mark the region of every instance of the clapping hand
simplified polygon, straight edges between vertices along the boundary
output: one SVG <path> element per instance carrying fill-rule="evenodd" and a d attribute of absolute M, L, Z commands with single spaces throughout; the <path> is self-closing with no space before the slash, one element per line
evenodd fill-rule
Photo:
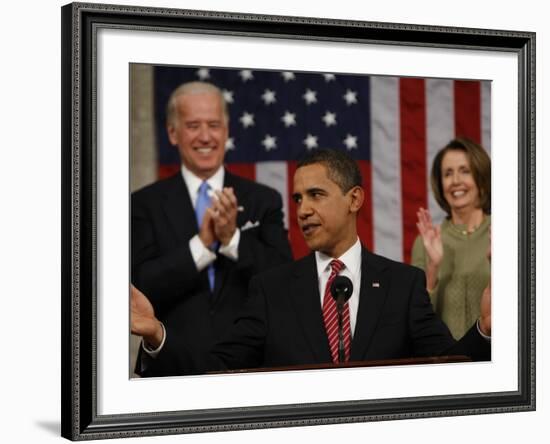
<path fill-rule="evenodd" d="M 208 211 L 212 217 L 215 236 L 219 240 L 222 245 L 227 245 L 231 240 L 236 230 L 237 226 L 236 222 L 238 210 L 238 203 L 233 188 L 225 188 L 221 191 L 216 191 L 214 197 L 212 206 Z"/>
<path fill-rule="evenodd" d="M 216 240 L 216 235 L 214 229 L 214 213 L 210 207 L 205 212 L 203 218 L 202 223 L 199 229 L 199 237 L 205 247 L 210 247 Z"/>
<path fill-rule="evenodd" d="M 433 224 L 429 211 L 421 207 L 417 213 L 418 221 L 417 226 L 419 233 L 422 238 L 423 242 L 429 261 L 433 266 L 437 267 L 442 263 L 444 253 L 440 226 Z"/>

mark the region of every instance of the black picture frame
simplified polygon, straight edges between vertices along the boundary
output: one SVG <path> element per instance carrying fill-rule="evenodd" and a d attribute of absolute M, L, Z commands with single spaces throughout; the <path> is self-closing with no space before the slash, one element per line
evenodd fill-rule
<path fill-rule="evenodd" d="M 62 436 L 72 440 L 94 439 L 339 423 L 523 411 L 535 409 L 535 34 L 526 32 L 351 21 L 314 18 L 274 16 L 78 3 L 73 3 L 62 7 L 62 251 Z M 515 391 L 490 393 L 389 399 L 382 402 L 376 400 L 331 402 L 305 404 L 110 415 L 98 415 L 97 410 L 97 250 L 96 234 L 98 209 L 97 200 L 97 170 L 96 32 L 99 28 L 200 33 L 249 37 L 281 38 L 338 42 L 511 52 L 517 56 L 519 69 L 518 152 L 518 279 L 518 385 Z"/>

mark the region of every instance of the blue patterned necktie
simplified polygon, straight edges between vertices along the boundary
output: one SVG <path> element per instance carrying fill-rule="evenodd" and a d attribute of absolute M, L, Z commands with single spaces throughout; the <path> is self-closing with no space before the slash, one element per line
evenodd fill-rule
<path fill-rule="evenodd" d="M 203 181 L 200 186 L 198 191 L 198 195 L 195 210 L 199 231 L 203 220 L 206 209 L 210 207 L 211 203 L 211 199 L 208 193 L 210 188 L 207 182 Z M 213 291 L 214 287 L 214 276 L 215 276 L 213 263 L 208 266 L 208 278 L 211 290 Z"/>

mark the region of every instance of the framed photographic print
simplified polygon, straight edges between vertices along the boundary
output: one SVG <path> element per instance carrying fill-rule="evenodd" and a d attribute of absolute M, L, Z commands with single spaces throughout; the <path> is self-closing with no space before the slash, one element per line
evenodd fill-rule
<path fill-rule="evenodd" d="M 62 201 L 63 205 L 62 276 L 62 436 L 73 440 L 291 426 L 532 410 L 535 405 L 535 226 L 534 33 L 242 14 L 75 3 L 62 7 Z M 296 226 L 290 180 L 300 153 L 327 145 L 347 152 L 360 163 L 368 201 L 359 229 L 361 240 L 369 249 L 398 261 L 410 262 L 418 202 L 435 209 L 428 186 L 430 162 L 437 150 L 454 137 L 465 136 L 486 147 L 492 162 L 491 230 L 492 318 L 490 362 L 397 362 L 300 370 L 221 373 L 139 379 L 132 373 L 136 357 L 130 354 L 129 285 L 131 279 L 130 192 L 178 171 L 177 150 L 171 147 L 166 135 L 164 110 L 171 90 L 189 80 L 207 80 L 220 86 L 229 110 L 229 137 L 225 145 L 227 170 L 273 187 L 283 195 L 284 224 L 289 233 L 295 259 L 307 253 Z"/>

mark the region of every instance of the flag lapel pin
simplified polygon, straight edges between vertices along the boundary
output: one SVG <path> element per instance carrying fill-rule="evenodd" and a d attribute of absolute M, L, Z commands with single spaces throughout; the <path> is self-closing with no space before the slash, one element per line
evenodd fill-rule
<path fill-rule="evenodd" d="M 378 288 L 380 287 L 380 283 L 378 282 L 372 282 L 372 287 L 374 288 Z"/>

